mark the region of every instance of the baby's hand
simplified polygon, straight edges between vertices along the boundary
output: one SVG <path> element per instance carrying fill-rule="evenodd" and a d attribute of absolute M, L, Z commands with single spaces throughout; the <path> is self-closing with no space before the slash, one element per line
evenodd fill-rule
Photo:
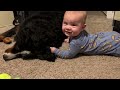
<path fill-rule="evenodd" d="M 51 51 L 51 53 L 55 53 L 53 52 L 57 49 L 54 47 L 50 47 Z"/>
<path fill-rule="evenodd" d="M 69 43 L 69 37 L 63 41 L 66 43 Z"/>

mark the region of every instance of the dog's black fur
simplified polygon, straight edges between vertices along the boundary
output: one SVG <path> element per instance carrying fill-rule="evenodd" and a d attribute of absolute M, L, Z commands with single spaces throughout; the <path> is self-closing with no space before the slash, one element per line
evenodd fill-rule
<path fill-rule="evenodd" d="M 21 52 L 26 50 L 31 52 L 30 54 L 22 55 L 22 58 L 25 59 L 33 59 L 37 58 L 42 60 L 55 61 L 56 57 L 55 54 L 51 53 L 50 48 L 50 46 L 59 48 L 62 44 L 65 41 L 63 40 L 67 37 L 63 34 L 62 29 L 62 23 L 64 12 L 65 11 L 40 11 L 42 12 L 37 12 L 37 13 L 29 17 L 19 25 L 19 30 L 18 30 L 16 35 L 14 39 L 15 39 L 16 42 L 11 51 L 11 53 L 16 53 Z"/>

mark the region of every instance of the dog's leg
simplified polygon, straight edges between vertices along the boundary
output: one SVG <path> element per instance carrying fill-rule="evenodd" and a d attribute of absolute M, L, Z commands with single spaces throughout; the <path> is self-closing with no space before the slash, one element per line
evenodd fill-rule
<path fill-rule="evenodd" d="M 46 60 L 51 62 L 55 62 L 56 57 L 55 54 L 51 53 L 50 48 L 45 48 L 47 49 L 40 50 L 36 50 L 32 52 L 28 53 L 24 52 L 22 54 L 22 58 L 25 60 L 30 60 L 35 59 Z"/>
<path fill-rule="evenodd" d="M 5 49 L 5 53 L 3 55 L 3 59 L 6 61 L 11 60 L 17 57 L 17 54 L 13 53 L 12 54 L 13 48 L 12 46 L 10 49 L 9 47 L 6 51 Z"/>
<path fill-rule="evenodd" d="M 51 53 L 43 54 L 38 54 L 39 52 L 35 53 L 31 53 L 27 54 L 28 53 L 24 54 L 26 53 L 22 54 L 21 55 L 23 60 L 30 60 L 35 59 L 46 60 L 51 62 L 55 62 L 56 57 L 55 56 L 55 55 Z"/>
<path fill-rule="evenodd" d="M 3 55 L 3 59 L 6 61 L 10 60 L 21 57 L 21 53 L 20 46 L 19 46 L 15 43 L 12 47 L 7 49 L 6 51 L 5 49 L 5 53 Z"/>
<path fill-rule="evenodd" d="M 42 56 L 45 58 L 46 58 L 46 60 L 51 62 L 55 62 L 56 57 L 55 54 L 54 54 L 50 52 L 46 52 L 48 53 Z"/>
<path fill-rule="evenodd" d="M 42 60 L 46 60 L 51 62 L 55 62 L 56 56 L 55 54 L 51 53 L 50 47 L 47 47 L 45 51 L 44 49 L 44 53 L 41 55 L 42 54 L 38 54 L 38 58 Z"/>
<path fill-rule="evenodd" d="M 29 51 L 23 51 L 25 52 L 21 52 L 22 59 L 24 60 L 28 60 L 37 59 L 37 55 L 32 53 Z"/>
<path fill-rule="evenodd" d="M 11 36 L 15 35 L 16 33 L 16 29 L 17 27 L 18 26 L 14 27 L 11 29 L 1 34 L 0 35 L 0 42 L 4 42 L 4 43 L 8 44 L 12 42 L 12 40 Z"/>

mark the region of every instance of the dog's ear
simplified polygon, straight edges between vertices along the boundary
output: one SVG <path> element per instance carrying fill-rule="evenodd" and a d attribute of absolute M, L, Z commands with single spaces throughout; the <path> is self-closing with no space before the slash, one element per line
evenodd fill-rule
<path fill-rule="evenodd" d="M 18 16 L 17 15 L 13 21 L 13 25 L 17 26 L 18 25 L 22 22 L 23 18 L 19 15 Z"/>

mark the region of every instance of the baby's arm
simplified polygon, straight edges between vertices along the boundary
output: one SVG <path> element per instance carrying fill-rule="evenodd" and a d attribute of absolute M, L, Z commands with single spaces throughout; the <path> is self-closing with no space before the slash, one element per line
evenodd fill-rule
<path fill-rule="evenodd" d="M 80 50 L 79 46 L 74 43 L 70 43 L 70 49 L 68 50 L 61 50 L 57 48 L 53 47 L 50 47 L 52 53 L 55 53 L 58 57 L 66 59 L 69 59 L 73 58 L 78 54 Z"/>

